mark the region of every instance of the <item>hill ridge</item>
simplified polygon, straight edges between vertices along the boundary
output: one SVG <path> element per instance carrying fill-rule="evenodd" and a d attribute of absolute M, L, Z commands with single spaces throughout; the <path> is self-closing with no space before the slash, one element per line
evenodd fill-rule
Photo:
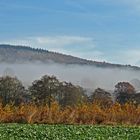
<path fill-rule="evenodd" d="M 85 59 L 77 57 L 70 55 L 60 53 L 56 52 L 52 52 L 45 49 L 39 48 L 35 48 L 27 46 L 18 45 L 0 44 L 0 63 L 18 63 L 29 62 L 33 62 L 38 61 L 43 63 L 52 62 L 62 64 L 72 64 L 85 65 L 101 67 L 108 68 L 128 68 L 138 70 L 140 70 L 140 67 L 136 66 L 126 65 L 118 64 L 114 64 L 105 62 L 101 62 L 90 60 Z"/>

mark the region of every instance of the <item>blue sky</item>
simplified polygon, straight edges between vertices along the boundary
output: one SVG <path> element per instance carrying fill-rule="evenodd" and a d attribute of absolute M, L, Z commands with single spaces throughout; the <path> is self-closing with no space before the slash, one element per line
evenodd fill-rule
<path fill-rule="evenodd" d="M 26 45 L 33 47 L 43 48 L 48 50 L 72 55 L 84 58 L 89 59 L 100 61 L 105 61 L 115 63 L 127 64 L 136 65 L 140 66 L 140 0 L 74 0 L 0 0 L 0 43 Z"/>

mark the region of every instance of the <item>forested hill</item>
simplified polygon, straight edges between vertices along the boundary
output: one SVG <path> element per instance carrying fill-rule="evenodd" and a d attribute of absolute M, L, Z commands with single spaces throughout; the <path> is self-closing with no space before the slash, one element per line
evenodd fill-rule
<path fill-rule="evenodd" d="M 135 66 L 126 65 L 114 64 L 103 62 L 91 61 L 68 55 L 62 54 L 55 52 L 51 52 L 47 50 L 39 49 L 37 49 L 25 46 L 21 46 L 7 45 L 1 44 L 0 47 L 0 63 L 18 63 L 35 62 L 40 62 L 44 63 L 53 62 L 61 64 L 73 64 L 84 65 L 88 65 L 100 67 L 107 68 L 128 68 L 138 70 L 140 70 L 140 68 Z"/>

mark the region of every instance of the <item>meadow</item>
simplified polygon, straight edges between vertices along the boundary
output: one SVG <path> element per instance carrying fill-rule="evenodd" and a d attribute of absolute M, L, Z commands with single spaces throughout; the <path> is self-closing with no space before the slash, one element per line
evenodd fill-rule
<path fill-rule="evenodd" d="M 33 140 L 31 139 L 38 140 L 108 140 L 139 140 L 140 138 L 140 127 L 132 126 L 134 127 L 126 126 L 100 126 L 80 125 L 51 125 L 39 124 L 41 125 L 33 124 L 1 124 L 0 127 L 0 139 L 3 140 Z"/>

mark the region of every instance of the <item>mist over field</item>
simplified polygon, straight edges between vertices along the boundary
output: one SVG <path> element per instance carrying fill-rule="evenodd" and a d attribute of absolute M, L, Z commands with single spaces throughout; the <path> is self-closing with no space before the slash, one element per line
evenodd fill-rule
<path fill-rule="evenodd" d="M 140 72 L 138 71 L 126 69 L 112 68 L 101 68 L 93 66 L 81 65 L 68 65 L 52 63 L 47 63 L 43 64 L 43 63 L 36 62 L 37 63 L 12 64 L 8 64 L 4 63 L 0 64 L 0 75 L 2 76 L 4 75 L 17 76 L 19 80 L 21 80 L 25 86 L 27 86 L 31 85 L 32 81 L 39 79 L 42 76 L 47 74 L 50 75 L 55 75 L 59 80 L 64 81 L 71 82 L 74 84 L 79 85 L 87 89 L 95 89 L 99 87 L 108 90 L 114 90 L 114 85 L 121 81 L 126 81 L 131 82 L 135 86 L 136 90 L 139 90 L 139 84 Z"/>

